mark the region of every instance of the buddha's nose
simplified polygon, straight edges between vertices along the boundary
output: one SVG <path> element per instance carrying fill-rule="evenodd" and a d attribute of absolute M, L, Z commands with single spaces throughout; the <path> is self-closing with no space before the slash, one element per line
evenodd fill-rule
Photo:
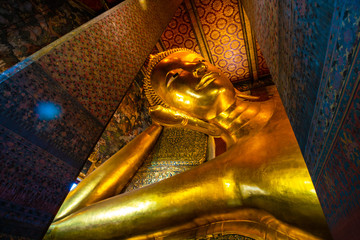
<path fill-rule="evenodd" d="M 196 66 L 194 70 L 193 69 L 193 74 L 196 78 L 200 78 L 206 73 L 207 69 L 207 65 L 201 62 L 197 64 L 196 65 Z"/>

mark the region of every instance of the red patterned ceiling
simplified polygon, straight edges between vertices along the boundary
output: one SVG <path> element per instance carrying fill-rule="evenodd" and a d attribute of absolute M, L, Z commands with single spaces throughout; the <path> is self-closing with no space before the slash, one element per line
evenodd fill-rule
<path fill-rule="evenodd" d="M 229 0 L 217 0 L 213 1 L 207 0 L 196 0 L 195 4 L 200 20 L 212 57 L 214 64 L 220 68 L 223 72 L 231 81 L 235 81 L 239 79 L 250 79 L 250 74 L 246 50 L 245 47 L 244 35 L 240 19 L 239 10 L 237 1 L 233 2 Z"/>
<path fill-rule="evenodd" d="M 188 11 L 187 11 L 183 2 L 179 7 L 174 16 L 163 33 L 161 37 L 162 44 L 164 45 L 165 49 L 180 48 L 187 48 L 200 53 L 200 51 L 192 26 Z"/>
<path fill-rule="evenodd" d="M 163 33 L 157 45 L 157 50 L 160 51 L 181 47 L 191 49 L 201 54 L 224 72 L 232 82 L 256 81 L 260 77 L 269 76 L 269 70 L 266 64 L 263 56 L 250 28 L 249 22 L 241 6 L 237 0 L 185 0 L 181 5 Z"/>

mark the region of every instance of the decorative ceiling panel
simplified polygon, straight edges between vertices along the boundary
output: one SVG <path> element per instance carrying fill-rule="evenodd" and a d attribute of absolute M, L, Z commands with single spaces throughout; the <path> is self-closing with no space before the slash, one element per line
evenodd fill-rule
<path fill-rule="evenodd" d="M 200 50 L 192 26 L 189 15 L 184 3 L 182 3 L 171 20 L 161 37 L 161 42 L 162 46 L 166 49 L 179 48 L 185 48 L 190 49 L 200 54 Z"/>
<path fill-rule="evenodd" d="M 211 53 L 214 64 L 219 67 L 228 78 L 232 81 L 237 81 L 240 79 L 250 79 L 250 74 L 244 38 L 244 35 L 240 19 L 238 3 L 236 0 L 231 1 L 229 0 L 217 0 L 213 1 L 207 0 L 195 0 L 195 4 L 200 21 Z"/>
<path fill-rule="evenodd" d="M 270 77 L 270 73 L 260 49 L 255 39 L 248 19 L 240 3 L 236 0 L 184 0 L 163 33 L 153 52 L 154 53 L 174 48 L 187 48 L 201 54 L 205 58 L 221 69 L 228 78 L 234 83 L 248 84 L 247 90 L 253 86 L 259 86 L 255 83 L 259 78 Z"/>

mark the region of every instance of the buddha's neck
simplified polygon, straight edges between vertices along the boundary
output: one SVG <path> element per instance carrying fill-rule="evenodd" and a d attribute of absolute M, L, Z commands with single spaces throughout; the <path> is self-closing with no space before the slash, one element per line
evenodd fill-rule
<path fill-rule="evenodd" d="M 218 126 L 223 130 L 224 134 L 222 137 L 226 142 L 228 147 L 229 147 L 235 143 L 241 138 L 245 136 L 249 136 L 255 134 L 265 126 L 268 121 L 271 117 L 274 111 L 274 105 L 273 101 L 260 102 L 237 99 L 233 105 L 213 119 L 212 118 L 212 122 Z"/>

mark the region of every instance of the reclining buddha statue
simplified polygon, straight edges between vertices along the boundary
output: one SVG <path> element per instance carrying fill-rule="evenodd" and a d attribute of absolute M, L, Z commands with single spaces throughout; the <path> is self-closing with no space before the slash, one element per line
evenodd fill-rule
<path fill-rule="evenodd" d="M 67 197 L 46 234 L 44 239 L 205 239 L 212 234 L 238 234 L 254 239 L 330 239 L 326 222 L 313 185 L 285 112 L 278 95 L 263 101 L 254 97 L 240 94 L 218 68 L 209 63 L 201 56 L 187 49 L 172 49 L 151 57 L 144 82 L 144 89 L 150 104 L 150 114 L 153 121 L 152 125 L 83 180 Z M 133 176 L 153 147 L 161 131 L 162 126 L 187 128 L 221 138 L 226 142 L 227 150 L 213 159 L 194 168 L 159 182 L 123 194 L 123 189 Z"/>

